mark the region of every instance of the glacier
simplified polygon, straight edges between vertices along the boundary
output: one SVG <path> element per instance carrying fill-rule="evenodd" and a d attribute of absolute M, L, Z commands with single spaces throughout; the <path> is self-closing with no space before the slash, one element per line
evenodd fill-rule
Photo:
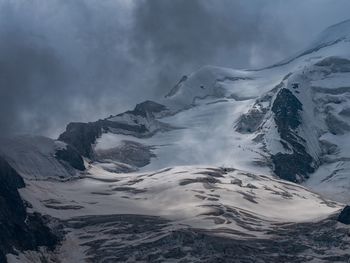
<path fill-rule="evenodd" d="M 350 20 L 327 28 L 310 46 L 281 62 L 266 68 L 237 70 L 206 65 L 190 75 L 184 77 L 158 101 L 146 101 L 139 104 L 132 110 L 89 123 L 70 123 L 57 140 L 43 137 L 31 136 L 1 140 L 0 154 L 24 179 L 25 187 L 18 190 L 22 199 L 27 203 L 27 213 L 39 213 L 48 217 L 48 225 L 60 239 L 60 244 L 52 251 L 45 248 L 7 253 L 7 262 L 327 262 L 347 262 L 350 256 L 349 226 L 337 221 L 337 216 L 350 200 L 350 149 L 349 145 L 350 123 Z M 56 152 L 66 150 L 64 155 Z"/>

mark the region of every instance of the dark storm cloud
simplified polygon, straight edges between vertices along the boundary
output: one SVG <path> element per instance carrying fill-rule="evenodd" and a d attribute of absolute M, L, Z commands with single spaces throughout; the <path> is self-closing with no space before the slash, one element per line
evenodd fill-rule
<path fill-rule="evenodd" d="M 115 103 L 123 106 L 122 101 L 128 102 L 128 91 L 126 85 L 130 77 L 129 70 L 131 62 L 124 50 L 124 44 L 126 26 L 122 23 L 120 14 L 123 10 L 123 4 L 102 3 L 91 1 L 1 1 L 0 11 L 0 125 L 2 134 L 18 132 L 28 132 L 49 134 L 63 128 L 68 121 L 75 120 L 85 120 L 101 117 Z"/>
<path fill-rule="evenodd" d="M 270 64 L 292 54 L 305 45 L 320 31 L 327 26 L 347 18 L 350 2 L 345 0 L 297 0 L 293 1 L 271 0 L 134 0 L 77 0 L 73 1 L 63 0 L 44 1 L 0 0 L 0 135 L 7 134 L 29 132 L 50 135 L 57 135 L 69 121 L 91 121 L 132 107 L 136 103 L 144 99 L 156 98 L 166 93 L 182 75 L 190 73 L 203 65 L 209 64 L 232 67 L 255 67 Z"/>
<path fill-rule="evenodd" d="M 269 61 L 275 59 L 275 51 L 280 52 L 289 47 L 279 44 L 288 43 L 282 27 L 276 20 L 268 19 L 263 12 L 264 1 L 253 0 L 249 1 L 211 0 L 206 1 L 198 0 L 179 0 L 175 1 L 169 0 L 154 0 L 152 1 L 142 1 L 136 8 L 134 15 L 136 19 L 132 33 L 134 37 L 134 51 L 138 58 L 152 60 L 159 71 L 157 75 L 159 81 L 158 88 L 162 89 L 182 73 L 190 72 L 199 67 L 206 64 L 235 67 L 246 67 L 255 62 L 251 60 L 256 48 L 263 50 L 270 56 Z"/>
<path fill-rule="evenodd" d="M 53 101 L 60 92 L 60 88 L 65 86 L 64 82 L 69 75 L 66 68 L 61 64 L 60 60 L 53 50 L 46 45 L 45 39 L 39 35 L 30 35 L 31 28 L 27 25 L 21 25 L 22 21 L 15 20 L 12 7 L 4 4 L 1 9 L 0 46 L 0 105 L 0 125 L 2 133 L 7 133 L 16 130 L 22 130 L 23 126 L 30 125 L 35 129 L 33 126 L 40 126 L 47 127 L 49 120 L 46 115 L 55 104 Z M 35 117 L 36 121 L 31 124 L 26 121 Z"/>
<path fill-rule="evenodd" d="M 159 70 L 156 74 L 159 84 L 154 86 L 162 90 L 182 74 L 195 70 L 201 66 L 208 64 L 231 67 L 259 67 L 274 63 L 292 54 L 305 45 L 320 31 L 329 25 L 348 17 L 346 6 L 350 8 L 350 3 L 342 0 L 337 1 L 338 5 L 334 6 L 334 1 L 318 0 L 297 0 L 293 1 L 277 0 L 219 0 L 154 0 L 150 1 L 140 1 L 135 10 L 135 24 L 132 32 L 134 37 L 134 51 L 137 56 L 153 62 L 153 68 Z"/>

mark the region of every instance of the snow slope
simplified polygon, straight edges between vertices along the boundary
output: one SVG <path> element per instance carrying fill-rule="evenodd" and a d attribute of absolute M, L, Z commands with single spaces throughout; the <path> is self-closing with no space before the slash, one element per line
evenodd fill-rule
<path fill-rule="evenodd" d="M 75 170 L 61 162 L 59 160 L 55 155 L 58 150 L 66 149 L 66 145 L 64 142 L 52 140 L 52 139 L 40 136 L 27 136 L 21 136 L 10 138 L 4 138 L 0 139 L 0 155 L 4 157 L 19 174 L 25 178 L 30 180 L 35 179 L 60 178 L 68 178 L 75 174 Z"/>
<path fill-rule="evenodd" d="M 45 181 L 30 181 L 25 189 L 21 189 L 21 196 L 32 204 L 31 210 L 59 219 L 68 234 L 64 240 L 62 246 L 56 253 L 58 257 L 70 262 L 78 255 L 73 251 L 66 251 L 65 247 L 73 242 L 76 247 L 82 249 L 79 253 L 81 261 L 88 261 L 89 257 L 103 258 L 107 262 L 122 262 L 111 249 L 120 247 L 122 238 L 124 248 L 120 254 L 137 245 L 144 247 L 149 243 L 158 242 L 171 233 L 202 230 L 212 236 L 237 240 L 270 240 L 276 237 L 276 233 L 282 234 L 283 230 L 278 230 L 281 225 L 318 224 L 340 210 L 342 205 L 329 201 L 299 185 L 281 180 L 274 177 L 248 173 L 240 170 L 213 167 L 181 166 L 145 173 L 118 174 L 107 172 L 92 164 L 83 178 L 69 182 Z M 145 224 L 141 230 L 130 230 L 124 233 L 125 223 L 129 226 L 149 221 L 151 225 Z M 24 262 L 34 255 L 24 255 L 17 257 Z M 123 240 L 124 236 L 132 233 L 133 237 Z M 10 262 L 16 262 L 16 257 L 10 256 Z M 193 260 L 199 259 L 201 255 L 194 255 Z M 189 257 L 185 251 L 181 258 Z M 154 245 L 153 250 L 161 248 Z M 105 251 L 99 256 L 99 250 Z M 114 261 L 109 256 L 117 257 Z"/>
<path fill-rule="evenodd" d="M 141 173 L 117 174 L 104 171 L 97 166 L 91 166 L 87 172 L 84 179 L 76 180 L 69 183 L 50 181 L 37 181 L 31 182 L 20 192 L 25 199 L 31 202 L 35 210 L 64 220 L 73 216 L 110 214 L 113 210 L 121 214 L 137 214 L 154 215 L 173 220 L 196 227 L 204 226 L 217 229 L 218 225 L 234 229 L 239 229 L 232 210 L 245 212 L 248 220 L 250 215 L 263 221 L 272 222 L 295 222 L 313 220 L 319 220 L 341 208 L 337 203 L 327 201 L 318 195 L 309 191 L 304 187 L 269 176 L 258 175 L 235 169 L 193 166 L 179 166 L 147 173 Z M 210 217 L 210 213 L 221 213 L 223 216 Z M 262 223 L 261 228 L 256 230 L 263 230 L 265 226 Z M 219 219 L 222 223 L 212 222 Z"/>

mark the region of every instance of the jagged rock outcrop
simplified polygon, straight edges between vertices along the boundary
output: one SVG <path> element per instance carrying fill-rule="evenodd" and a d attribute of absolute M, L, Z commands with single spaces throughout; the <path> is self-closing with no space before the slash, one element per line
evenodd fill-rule
<path fill-rule="evenodd" d="M 66 145 L 64 148 L 56 150 L 55 157 L 61 161 L 68 163 L 70 166 L 78 170 L 83 171 L 85 170 L 85 167 L 83 159 L 79 153 L 75 148 L 70 145 Z"/>
<path fill-rule="evenodd" d="M 154 117 L 154 115 L 163 111 L 166 111 L 167 109 L 164 105 L 148 100 L 138 104 L 137 104 L 133 111 L 127 112 L 130 113 L 131 113 L 135 115 L 142 115 L 140 116 L 146 117 L 150 116 Z"/>
<path fill-rule="evenodd" d="M 349 225 L 350 223 L 350 206 L 347 205 L 341 212 L 338 217 L 338 221 L 344 224 L 345 224 Z"/>
<path fill-rule="evenodd" d="M 92 145 L 95 141 L 101 134 L 101 126 L 99 122 L 91 123 L 84 123 L 74 122 L 68 124 L 64 133 L 61 134 L 58 139 L 67 143 L 75 147 L 79 153 L 83 156 L 87 157 L 91 157 L 92 151 Z"/>
<path fill-rule="evenodd" d="M 45 221 L 41 215 L 37 213 L 30 214 L 26 212 L 26 208 L 18 192 L 19 188 L 25 187 L 24 181 L 16 171 L 0 156 L 0 262 L 6 262 L 5 254 L 10 253 L 15 253 L 15 250 L 35 250 L 40 246 L 45 246 L 52 248 L 57 244 L 58 239 L 45 224 Z"/>
<path fill-rule="evenodd" d="M 281 178 L 293 182 L 300 182 L 307 178 L 309 173 L 314 171 L 312 156 L 307 151 L 305 145 L 305 141 L 298 133 L 298 129 L 302 122 L 301 112 L 303 111 L 303 105 L 293 93 L 293 92 L 286 88 L 283 81 L 288 79 L 291 74 L 288 74 L 280 84 L 257 100 L 248 112 L 240 117 L 235 127 L 237 132 L 244 133 L 248 133 L 263 132 L 256 138 L 261 138 L 267 135 L 264 129 L 264 123 L 268 118 L 272 118 L 275 127 L 269 125 L 268 129 L 276 129 L 278 134 L 277 138 L 275 134 L 273 139 L 278 140 L 285 151 L 271 153 L 271 158 L 274 168 L 274 173 Z M 297 89 L 299 84 L 293 83 L 291 88 Z"/>

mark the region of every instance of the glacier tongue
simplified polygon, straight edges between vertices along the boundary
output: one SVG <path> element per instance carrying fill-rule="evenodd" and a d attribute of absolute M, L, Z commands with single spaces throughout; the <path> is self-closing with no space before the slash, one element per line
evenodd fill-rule
<path fill-rule="evenodd" d="M 337 226 L 334 215 L 342 206 L 337 203 L 329 201 L 299 185 L 269 176 L 254 174 L 240 170 L 205 166 L 179 166 L 151 172 L 120 174 L 110 173 L 92 164 L 82 179 L 69 182 L 45 181 L 31 181 L 21 192 L 21 196 L 33 205 L 32 209 L 56 218 L 60 221 L 66 236 L 60 248 L 56 252 L 60 258 L 70 262 L 79 255 L 81 261 L 129 262 L 156 259 L 161 262 L 169 260 L 214 261 L 219 258 L 228 260 L 234 254 L 237 260 L 252 260 L 260 255 L 268 262 L 280 262 L 284 259 L 304 260 L 313 257 L 327 260 L 327 256 L 334 254 L 346 258 L 346 251 L 327 253 L 326 257 L 317 251 L 337 247 L 348 246 L 347 235 L 348 228 Z M 295 248 L 296 243 L 301 244 L 297 256 L 288 251 L 284 255 L 275 252 L 267 259 L 268 254 L 275 250 L 278 243 L 281 251 Z M 316 241 L 325 233 L 330 240 L 337 239 L 337 245 Z M 30 262 L 28 254 L 22 254 L 17 258 L 22 262 Z M 68 250 L 66 246 L 74 246 L 77 251 Z M 310 256 L 309 250 L 315 250 Z M 319 231 L 320 225 L 324 231 Z M 12 257 L 15 263 L 16 257 Z"/>

